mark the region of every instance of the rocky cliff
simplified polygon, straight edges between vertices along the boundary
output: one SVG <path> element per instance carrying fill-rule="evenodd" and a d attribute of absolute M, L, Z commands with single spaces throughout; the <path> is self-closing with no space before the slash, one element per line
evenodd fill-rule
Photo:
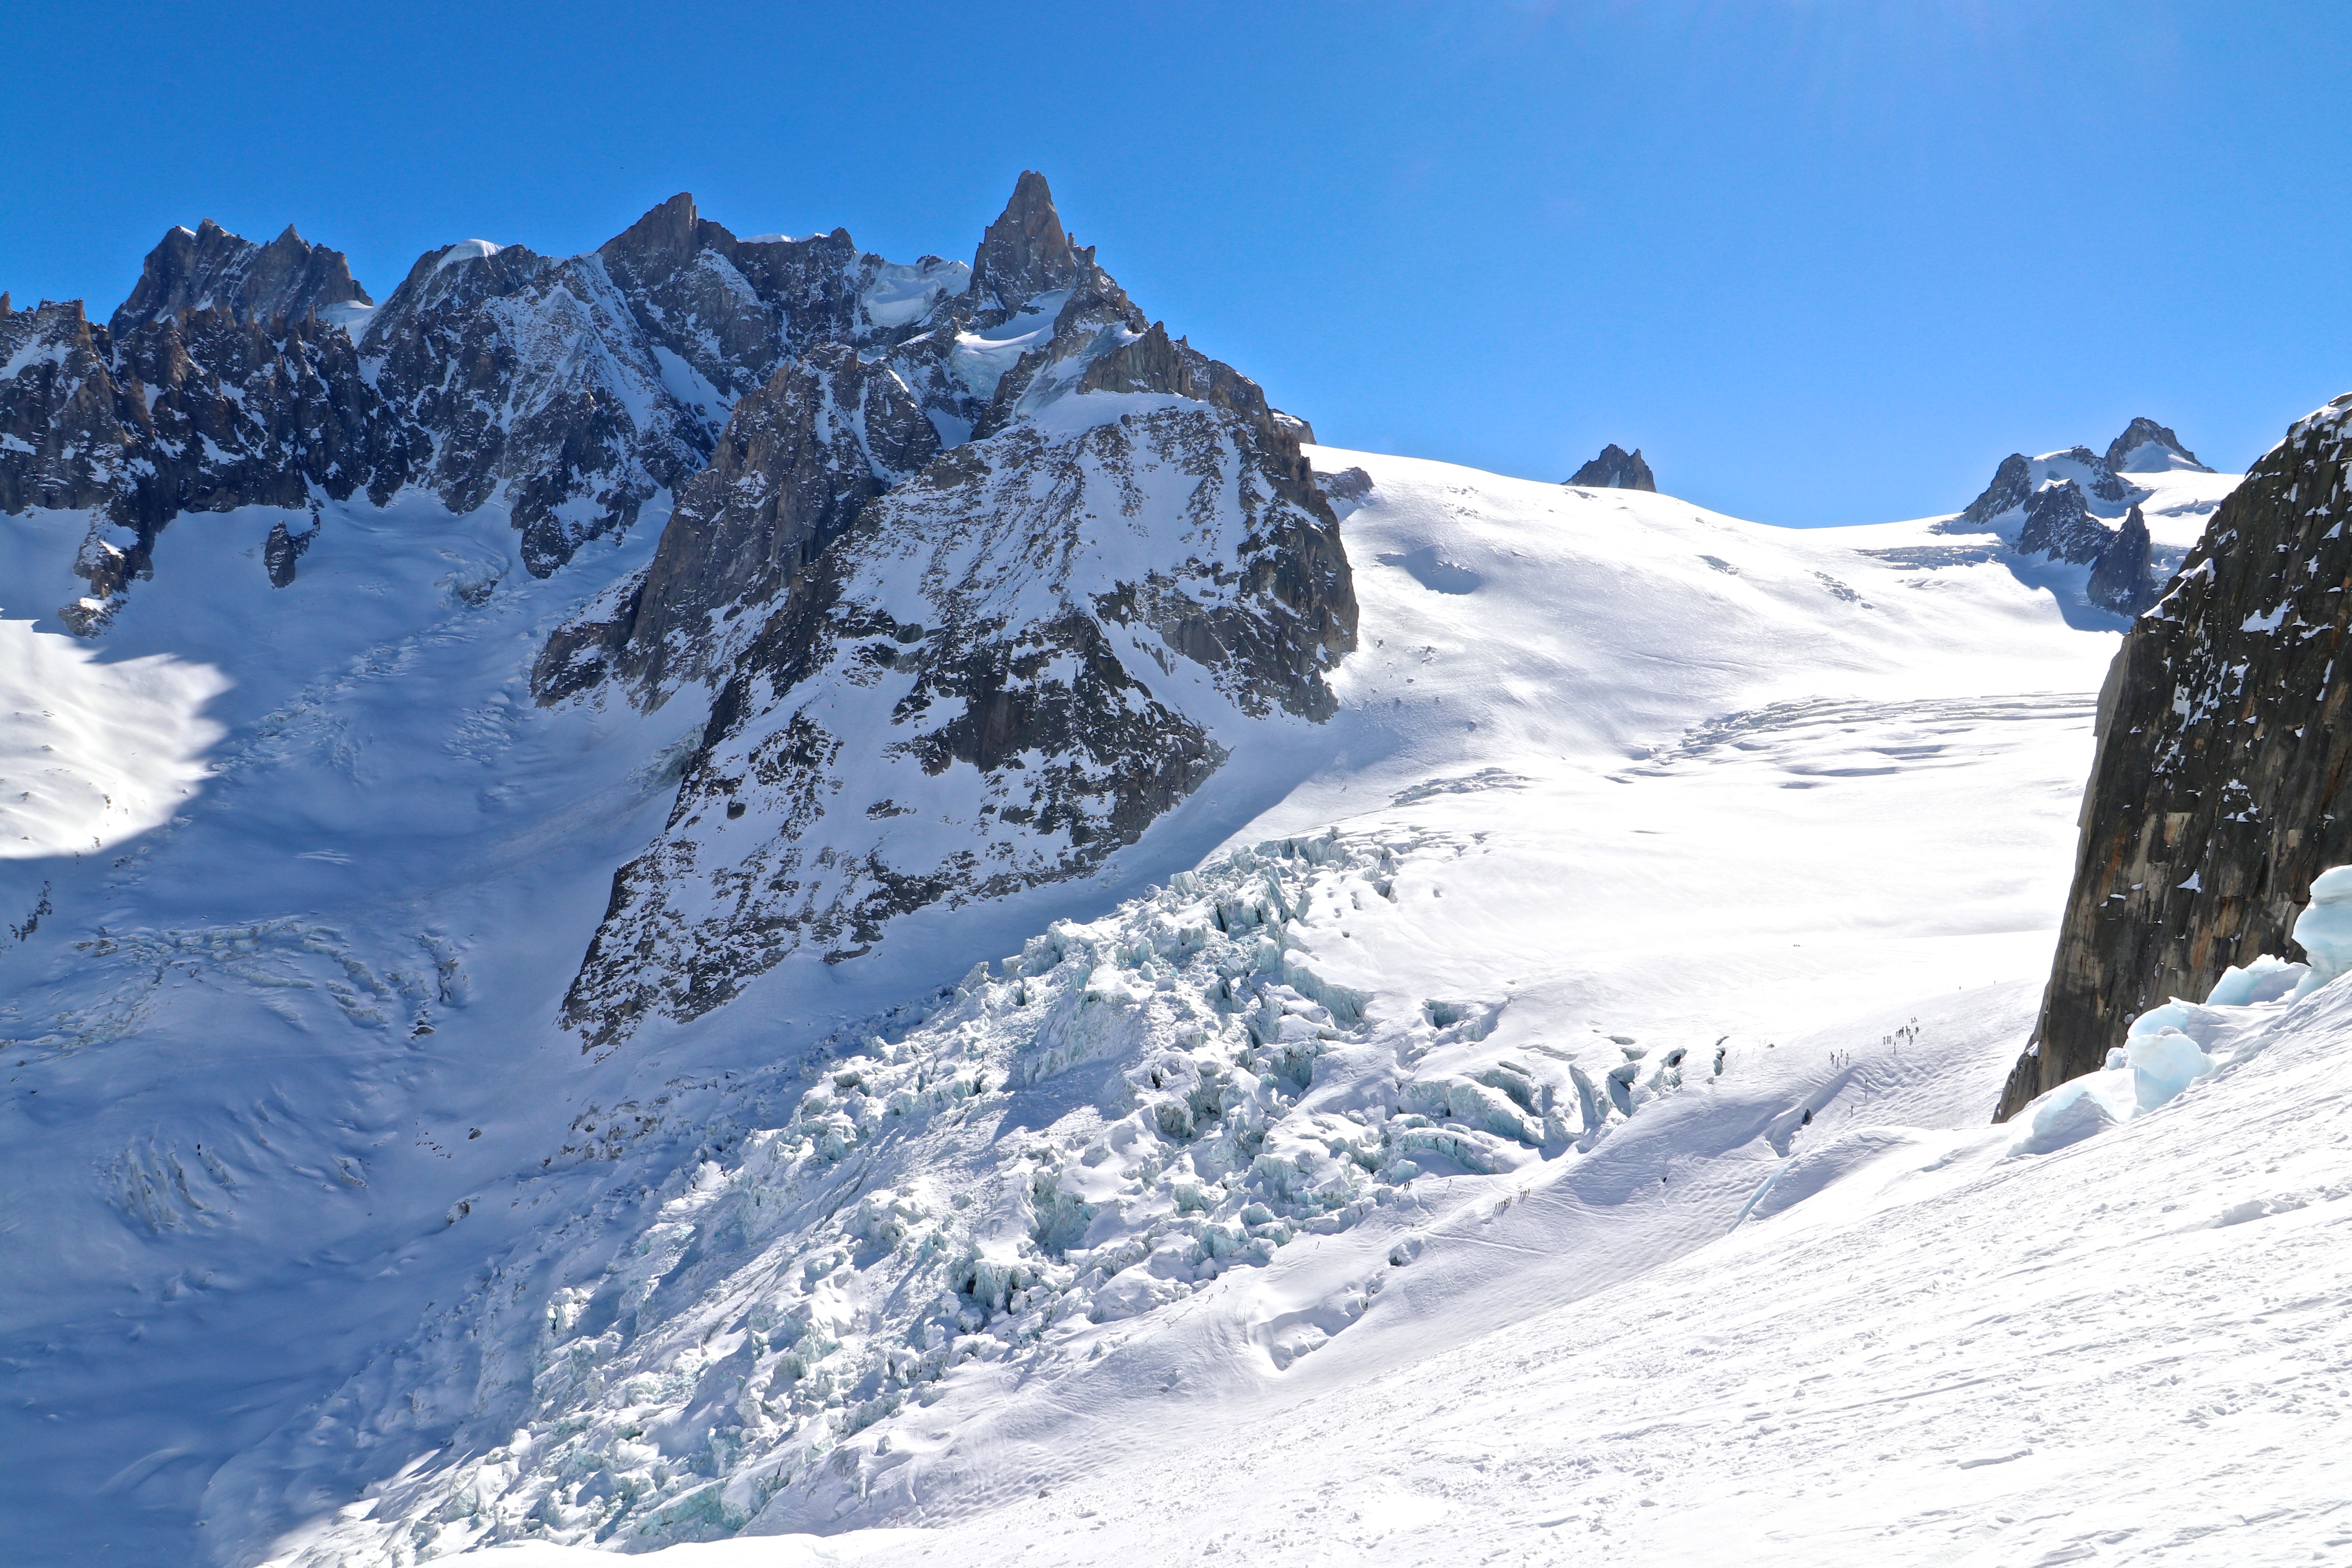
<path fill-rule="evenodd" d="M 2135 1016 L 2176 995 L 2202 1000 L 2225 968 L 2266 952 L 2294 957 L 2290 928 L 2320 869 L 2352 859 L 2352 721 L 2339 665 L 2352 613 L 2352 395 L 2297 423 L 2222 504 L 2167 593 L 2126 634 L 2099 701 L 2099 744 L 2084 805 L 2080 849 L 2057 952 L 2033 1040 L 2012 1073 L 1999 1109 L 2004 1118 L 2049 1088 L 2101 1066 Z"/>

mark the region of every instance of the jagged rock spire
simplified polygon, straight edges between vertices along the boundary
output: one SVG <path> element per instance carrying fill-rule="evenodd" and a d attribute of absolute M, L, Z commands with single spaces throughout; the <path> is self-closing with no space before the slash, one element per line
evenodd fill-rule
<path fill-rule="evenodd" d="M 1081 275 L 1082 257 L 1064 229 L 1045 176 L 1034 171 L 1024 171 L 1003 214 L 986 229 L 973 262 L 973 289 L 980 294 L 992 293 L 1009 306 L 1045 291 L 1073 287 Z"/>
<path fill-rule="evenodd" d="M 267 247 L 247 240 L 206 218 L 196 230 L 173 227 L 146 258 L 140 282 L 110 321 L 113 333 L 192 308 L 220 307 L 244 321 L 299 319 L 317 308 L 340 303 L 373 304 L 370 295 L 352 277 L 343 253 L 305 242 L 290 224 Z"/>
<path fill-rule="evenodd" d="M 1597 457 L 1581 467 L 1565 482 L 1570 485 L 1603 488 L 1619 488 L 1655 492 L 1654 476 L 1638 448 L 1629 453 L 1612 442 Z"/>
<path fill-rule="evenodd" d="M 2139 506 L 2134 504 L 2119 532 L 2099 555 L 2085 588 L 2086 597 L 2095 604 L 2124 616 L 2135 616 L 2151 601 L 2156 585 L 2151 579 L 2152 542 Z"/>

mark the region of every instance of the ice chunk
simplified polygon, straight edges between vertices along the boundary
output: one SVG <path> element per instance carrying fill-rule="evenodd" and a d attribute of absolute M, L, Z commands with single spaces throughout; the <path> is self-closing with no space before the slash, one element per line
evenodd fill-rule
<path fill-rule="evenodd" d="M 2206 1001 L 2209 1007 L 2242 1006 L 2279 1000 L 2292 993 L 2310 970 L 2305 965 L 2292 963 L 2269 954 L 2262 954 L 2244 966 L 2231 965 L 2215 984 Z"/>
<path fill-rule="evenodd" d="M 2310 901 L 2294 927 L 2294 939 L 2304 947 L 2310 960 L 2310 972 L 2294 989 L 2297 997 L 2310 994 L 2352 967 L 2352 865 L 2324 870 L 2312 883 Z"/>
<path fill-rule="evenodd" d="M 2219 1064 L 2200 1049 L 2195 1040 L 2169 1024 L 2145 1035 L 2139 1027 L 2151 1015 L 2136 1023 L 2124 1048 L 2133 1075 L 2136 1101 L 2140 1111 L 2152 1110 L 2174 1099 L 2195 1080 L 2214 1071 Z"/>
<path fill-rule="evenodd" d="M 2110 1070 L 2069 1080 L 2042 1098 L 2028 1119 L 2026 1135 L 2011 1148 L 2011 1154 L 2046 1154 L 2081 1142 L 2114 1127 L 2132 1114 L 2135 1108 L 2127 1102 L 2118 1105 L 2125 1094 L 2125 1075 L 2113 1061 L 2126 1053 L 2112 1051 Z"/>

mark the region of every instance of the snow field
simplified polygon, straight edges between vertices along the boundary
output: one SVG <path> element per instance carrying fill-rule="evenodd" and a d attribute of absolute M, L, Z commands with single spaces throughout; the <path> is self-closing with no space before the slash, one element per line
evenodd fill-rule
<path fill-rule="evenodd" d="M 2047 585 L 1922 523 L 1794 534 L 1634 492 L 1583 492 L 1398 458 L 1317 450 L 1374 481 L 1345 522 L 1364 619 L 1330 724 L 1219 728 L 1227 764 L 1097 879 L 896 928 L 866 960 L 782 965 L 727 1009 L 591 1060 L 551 1021 L 612 876 L 656 831 L 695 711 L 532 708 L 521 680 L 549 626 L 641 561 L 659 515 L 542 583 L 524 576 L 499 518 L 337 510 L 293 589 L 269 591 L 254 559 L 268 518 L 182 519 L 109 637 L 109 658 L 162 656 L 225 672 L 208 774 L 183 821 L 58 879 L 60 913 L 12 955 L 5 1169 L 26 1245 L 69 1261 L 40 1291 L 0 1295 L 26 1403 L 4 1414 L 24 1499 L 115 1489 L 101 1530 L 161 1560 L 415 1562 L 502 1538 L 676 1552 L 678 1562 L 1173 1558 L 1246 1548 L 1270 1562 L 1567 1552 L 1566 1498 L 1590 1546 L 1634 1541 L 1642 1495 L 1733 1530 L 1792 1528 L 1761 1489 L 1811 1452 L 1727 1415 L 1741 1492 L 1671 1438 L 1569 1439 L 1695 1408 L 1772 1380 L 1807 1308 L 1845 1323 L 1811 1263 L 1838 1214 L 1865 1318 L 1914 1310 L 1930 1232 L 1886 1242 L 1873 1204 L 1984 1115 L 2027 1025 L 2064 888 L 2095 689 L 2114 632 L 2073 626 Z M 2157 1110 L 2040 1156 L 1970 1153 L 1937 1176 L 1997 1184 L 2162 1129 L 2235 1080 L 2222 1073 Z M 1809 1499 L 1867 1466 L 1827 1447 Z M 733 1529 L 845 1533 L 696 1543 Z M 1952 1466 L 1974 1489 L 2021 1471 Z"/>
<path fill-rule="evenodd" d="M 206 774 L 205 755 L 226 731 L 207 710 L 231 682 L 220 667 L 164 653 L 115 659 L 39 624 L 55 607 L 32 596 L 46 591 L 62 599 L 72 584 L 60 569 L 73 546 L 60 538 L 41 549 L 42 535 L 80 531 L 79 514 L 46 527 L 38 515 L 23 526 L 33 539 L 0 552 L 12 595 L 0 607 L 0 859 L 24 861 L 95 853 L 165 824 L 195 795 Z"/>

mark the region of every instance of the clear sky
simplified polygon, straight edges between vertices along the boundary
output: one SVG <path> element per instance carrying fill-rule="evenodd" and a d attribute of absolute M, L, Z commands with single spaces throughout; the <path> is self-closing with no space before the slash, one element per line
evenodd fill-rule
<path fill-rule="evenodd" d="M 1666 490 L 1735 514 L 1787 524 L 1875 521 L 1958 509 L 2009 451 L 2107 442 L 2134 414 L 2154 415 L 2217 467 L 2242 467 L 2300 414 L 2352 386 L 2352 16 L 2339 4 L 1989 0 L 1657 0 L 1649 4 L 606 4 L 602 0 L 189 5 L 21 0 L 0 14 L 0 289 L 113 308 L 165 227 L 209 216 L 257 239 L 286 225 L 342 249 L 380 301 L 423 249 L 474 236 L 557 253 L 592 247 L 677 190 L 740 234 L 846 227 L 869 250 L 967 257 L 1024 165 L 1048 174 L 1066 221 L 1148 311 L 1255 377 L 1330 442 L 1559 479 L 1607 440 L 1643 448 Z"/>

